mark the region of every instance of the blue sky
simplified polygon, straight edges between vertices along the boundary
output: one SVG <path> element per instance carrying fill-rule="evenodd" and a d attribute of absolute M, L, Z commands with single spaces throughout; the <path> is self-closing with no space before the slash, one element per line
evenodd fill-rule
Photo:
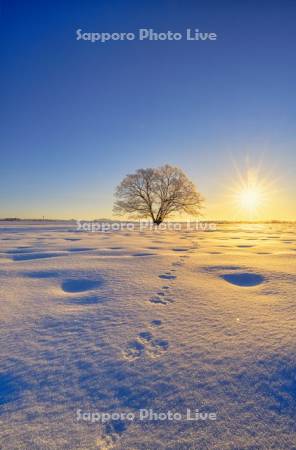
<path fill-rule="evenodd" d="M 7 0 L 1 2 L 1 117 L 0 216 L 79 218 L 111 217 L 113 191 L 124 175 L 142 167 L 151 167 L 166 163 L 182 167 L 206 198 L 206 218 L 243 218 L 229 195 L 229 189 L 237 185 L 236 165 L 244 176 L 247 160 L 250 167 L 257 167 L 261 163 L 259 177 L 274 182 L 267 203 L 262 208 L 260 218 L 295 219 L 295 120 L 296 116 L 295 81 L 296 77 L 295 34 L 296 5 L 294 1 L 147 1 L 25 1 Z M 150 28 L 164 32 L 168 30 L 184 33 L 187 27 L 216 32 L 219 38 L 214 42 L 164 41 L 131 41 L 100 43 L 76 41 L 77 28 L 92 32 L 136 32 L 140 28 Z"/>

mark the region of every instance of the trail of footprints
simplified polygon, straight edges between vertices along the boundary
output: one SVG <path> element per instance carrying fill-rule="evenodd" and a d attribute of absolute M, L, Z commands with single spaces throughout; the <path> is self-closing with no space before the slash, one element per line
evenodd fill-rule
<path fill-rule="evenodd" d="M 169 348 L 169 342 L 164 339 L 156 338 L 152 332 L 144 330 L 145 331 L 140 332 L 134 340 L 130 341 L 123 353 L 124 358 L 130 361 L 133 361 L 146 356 L 152 358 L 157 358 L 162 356 Z M 171 294 L 172 284 L 177 278 L 176 271 L 177 273 L 177 268 L 183 265 L 185 260 L 189 256 L 185 255 L 180 255 L 178 261 L 172 263 L 172 269 L 159 275 L 160 280 L 164 280 L 168 283 L 162 286 L 158 292 L 149 299 L 149 302 L 153 305 L 166 306 L 174 302 Z M 150 328 L 156 329 L 162 325 L 162 321 L 158 319 L 155 319 L 150 322 Z"/>

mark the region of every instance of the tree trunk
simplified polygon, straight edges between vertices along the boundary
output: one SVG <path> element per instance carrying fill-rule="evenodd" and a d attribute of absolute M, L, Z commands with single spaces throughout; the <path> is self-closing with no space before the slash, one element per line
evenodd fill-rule
<path fill-rule="evenodd" d="M 158 225 L 156 226 L 160 225 L 163 221 L 160 217 L 159 219 L 156 219 L 152 222 L 154 222 L 154 224 Z"/>

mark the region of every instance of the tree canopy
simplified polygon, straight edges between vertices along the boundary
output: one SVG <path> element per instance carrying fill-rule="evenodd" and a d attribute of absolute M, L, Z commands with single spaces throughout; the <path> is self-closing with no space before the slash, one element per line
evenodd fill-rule
<path fill-rule="evenodd" d="M 181 169 L 169 165 L 165 165 L 158 168 L 139 169 L 134 174 L 130 174 L 125 177 L 116 189 L 114 209 L 115 214 L 127 214 L 131 217 L 136 218 L 145 218 L 150 217 L 154 223 L 158 225 L 171 215 L 184 212 L 191 215 L 198 215 L 202 206 L 203 198 L 192 183 Z"/>

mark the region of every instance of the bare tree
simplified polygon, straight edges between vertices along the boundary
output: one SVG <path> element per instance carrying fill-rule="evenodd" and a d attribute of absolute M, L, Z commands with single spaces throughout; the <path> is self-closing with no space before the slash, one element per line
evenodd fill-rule
<path fill-rule="evenodd" d="M 135 217 L 142 218 L 151 217 L 154 223 L 158 225 L 163 222 L 165 218 L 175 213 L 185 212 L 191 215 L 198 215 L 200 211 L 203 199 L 196 189 L 194 185 L 188 178 L 181 169 L 168 165 L 157 168 L 139 169 L 134 174 L 130 174 L 126 176 L 116 189 L 115 196 L 114 212 L 117 214 L 127 214 L 131 217 Z"/>

